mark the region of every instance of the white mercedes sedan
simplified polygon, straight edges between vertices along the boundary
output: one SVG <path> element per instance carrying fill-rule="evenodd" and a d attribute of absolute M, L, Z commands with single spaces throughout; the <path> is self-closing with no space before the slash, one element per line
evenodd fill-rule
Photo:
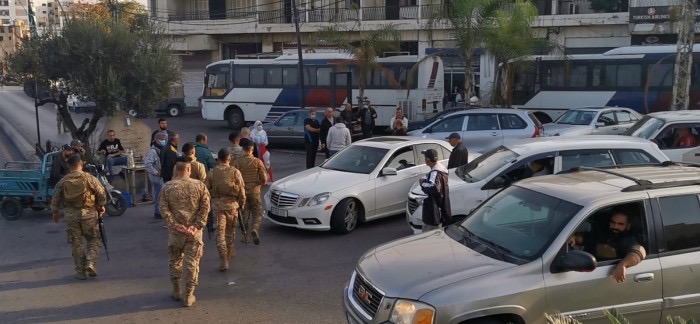
<path fill-rule="evenodd" d="M 274 182 L 264 197 L 267 219 L 280 225 L 311 230 L 325 231 L 330 230 L 337 233 L 346 234 L 354 230 L 358 223 L 404 213 L 408 193 L 413 184 L 429 171 L 421 152 L 430 149 L 437 150 L 440 162 L 446 165 L 452 147 L 445 140 L 426 139 L 415 137 L 398 137 L 388 136 L 372 138 L 356 142 L 333 156 L 317 167 L 297 173 Z"/>

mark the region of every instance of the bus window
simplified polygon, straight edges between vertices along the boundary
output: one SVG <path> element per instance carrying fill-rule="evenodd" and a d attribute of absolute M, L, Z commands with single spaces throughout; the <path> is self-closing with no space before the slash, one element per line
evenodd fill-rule
<path fill-rule="evenodd" d="M 250 70 L 250 85 L 253 86 L 261 86 L 265 84 L 265 68 L 263 67 L 251 67 Z"/>
<path fill-rule="evenodd" d="M 317 85 L 320 86 L 330 86 L 331 74 L 333 69 L 329 67 L 318 67 L 317 70 Z"/>
<path fill-rule="evenodd" d="M 268 67 L 267 70 L 267 74 L 266 85 L 271 86 L 278 86 L 282 85 L 282 67 Z"/>
<path fill-rule="evenodd" d="M 516 72 L 514 79 L 512 103 L 516 105 L 521 105 L 526 103 L 530 99 L 534 96 L 535 92 L 536 75 L 533 71 L 529 69 L 525 69 Z"/>
<path fill-rule="evenodd" d="M 204 97 L 223 97 L 229 89 L 229 85 L 230 69 L 228 65 L 217 65 L 207 69 L 206 74 L 206 85 L 204 91 Z"/>
<path fill-rule="evenodd" d="M 562 62 L 557 65 L 546 66 L 544 74 L 545 77 L 544 84 L 549 87 L 558 88 L 568 87 L 575 88 L 584 88 L 587 84 L 587 78 L 588 66 L 579 64 L 572 65 L 568 66 Z"/>
<path fill-rule="evenodd" d="M 247 66 L 236 66 L 234 70 L 234 84 L 237 86 L 243 86 L 245 87 L 250 85 L 249 72 L 249 67 Z"/>
<path fill-rule="evenodd" d="M 621 64 L 616 66 L 609 66 L 612 68 L 617 68 L 616 75 L 617 76 L 616 83 L 618 87 L 641 87 L 641 81 L 642 73 L 640 64 Z"/>
<path fill-rule="evenodd" d="M 292 87 L 296 87 L 298 84 L 298 79 L 299 77 L 298 72 L 298 68 L 296 67 L 287 67 L 283 68 L 283 80 L 284 86 Z"/>
<path fill-rule="evenodd" d="M 317 68 L 315 67 L 304 67 L 304 85 L 309 86 L 315 86 L 317 81 L 316 78 L 316 72 Z"/>
<path fill-rule="evenodd" d="M 647 81 L 650 87 L 671 87 L 673 83 L 674 75 L 674 64 L 669 63 L 665 63 L 656 65 L 652 64 L 648 66 Z"/>

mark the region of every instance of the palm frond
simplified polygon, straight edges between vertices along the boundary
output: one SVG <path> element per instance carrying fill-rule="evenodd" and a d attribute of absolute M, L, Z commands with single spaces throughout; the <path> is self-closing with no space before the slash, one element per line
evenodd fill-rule
<path fill-rule="evenodd" d="M 607 317 L 611 324 L 630 324 L 630 323 L 618 310 L 613 308 L 614 309 L 605 309 L 603 314 Z"/>
<path fill-rule="evenodd" d="M 548 314 L 545 313 L 546 324 L 580 324 L 582 323 L 577 320 L 573 319 L 573 318 L 562 315 L 561 313 L 557 311 L 554 315 Z"/>

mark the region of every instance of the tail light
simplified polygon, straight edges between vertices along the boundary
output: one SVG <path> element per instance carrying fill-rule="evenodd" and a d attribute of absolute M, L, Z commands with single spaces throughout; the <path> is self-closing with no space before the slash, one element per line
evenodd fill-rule
<path fill-rule="evenodd" d="M 534 134 L 533 132 L 532 138 L 535 138 L 543 135 L 544 133 L 544 127 L 542 126 L 537 127 L 536 125 L 535 129 Z"/>

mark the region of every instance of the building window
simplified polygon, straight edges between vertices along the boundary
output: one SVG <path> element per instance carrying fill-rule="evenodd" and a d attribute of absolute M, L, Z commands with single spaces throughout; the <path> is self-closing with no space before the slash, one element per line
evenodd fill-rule
<path fill-rule="evenodd" d="M 9 6 L 9 1 L 7 0 L 1 0 L 0 2 L 0 6 Z"/>
<path fill-rule="evenodd" d="M 194 0 L 190 2 L 189 9 L 192 12 L 208 12 L 209 8 L 208 3 L 210 2 L 207 0 Z"/>
<path fill-rule="evenodd" d="M 0 36 L 0 42 L 4 41 L 4 37 L 2 36 Z"/>

